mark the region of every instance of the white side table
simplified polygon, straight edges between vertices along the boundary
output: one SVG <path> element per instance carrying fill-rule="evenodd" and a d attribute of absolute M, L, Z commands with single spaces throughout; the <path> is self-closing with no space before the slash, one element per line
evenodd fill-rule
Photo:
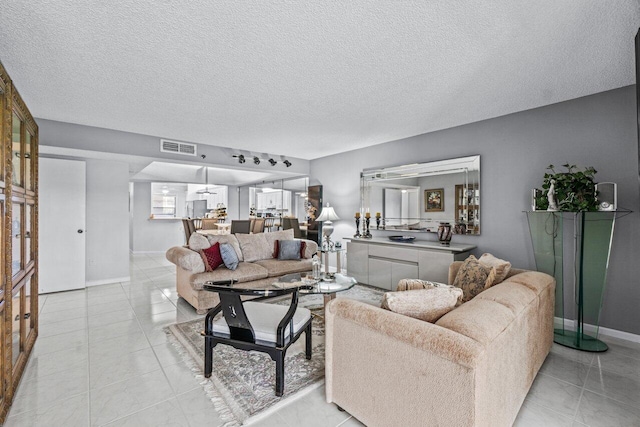
<path fill-rule="evenodd" d="M 336 253 L 336 264 L 337 272 L 340 273 L 341 271 L 341 254 L 347 249 L 343 248 L 335 248 L 331 249 L 319 249 L 324 255 L 324 270 L 325 274 L 329 274 L 329 253 Z"/>

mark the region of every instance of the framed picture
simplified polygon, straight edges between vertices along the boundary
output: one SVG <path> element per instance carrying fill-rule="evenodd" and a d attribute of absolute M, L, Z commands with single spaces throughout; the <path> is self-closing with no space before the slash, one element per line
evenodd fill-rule
<path fill-rule="evenodd" d="M 444 188 L 438 189 L 428 189 L 424 191 L 425 208 L 425 212 L 444 212 Z"/>

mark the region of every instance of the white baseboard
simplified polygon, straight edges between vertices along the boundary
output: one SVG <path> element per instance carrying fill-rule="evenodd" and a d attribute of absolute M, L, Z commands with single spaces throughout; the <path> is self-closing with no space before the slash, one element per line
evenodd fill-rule
<path fill-rule="evenodd" d="M 595 335 L 596 331 L 601 335 L 625 340 L 637 343 L 640 343 L 640 335 L 630 333 L 613 329 L 602 327 L 596 328 L 596 326 L 588 324 L 584 324 L 584 331 L 590 334 Z M 564 319 L 564 326 L 570 328 L 574 328 L 575 321 L 568 319 Z M 562 318 L 556 317 L 554 319 L 554 326 L 558 327 L 562 326 Z"/>
<path fill-rule="evenodd" d="M 97 286 L 101 285 L 117 283 L 122 282 L 129 282 L 130 280 L 130 276 L 126 276 L 124 277 L 116 278 L 104 279 L 102 280 L 88 281 L 85 283 L 87 287 Z"/>

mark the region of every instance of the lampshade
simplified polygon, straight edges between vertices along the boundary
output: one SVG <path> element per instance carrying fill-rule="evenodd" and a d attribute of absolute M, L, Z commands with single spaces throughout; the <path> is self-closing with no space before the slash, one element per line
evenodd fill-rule
<path fill-rule="evenodd" d="M 333 207 L 329 206 L 327 202 L 327 206 L 325 206 L 322 210 L 320 214 L 316 219 L 317 222 L 332 221 L 338 220 L 340 219 L 335 212 Z"/>

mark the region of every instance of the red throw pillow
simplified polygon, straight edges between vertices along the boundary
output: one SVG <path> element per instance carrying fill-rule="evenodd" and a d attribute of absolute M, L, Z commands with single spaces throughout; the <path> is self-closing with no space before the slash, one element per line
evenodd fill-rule
<path fill-rule="evenodd" d="M 200 254 L 202 258 L 205 265 L 205 271 L 210 272 L 214 270 L 224 263 L 221 255 L 219 242 L 206 249 L 200 250 Z"/>
<path fill-rule="evenodd" d="M 300 250 L 300 258 L 303 259 L 305 258 L 306 243 L 305 241 L 301 241 Z"/>

